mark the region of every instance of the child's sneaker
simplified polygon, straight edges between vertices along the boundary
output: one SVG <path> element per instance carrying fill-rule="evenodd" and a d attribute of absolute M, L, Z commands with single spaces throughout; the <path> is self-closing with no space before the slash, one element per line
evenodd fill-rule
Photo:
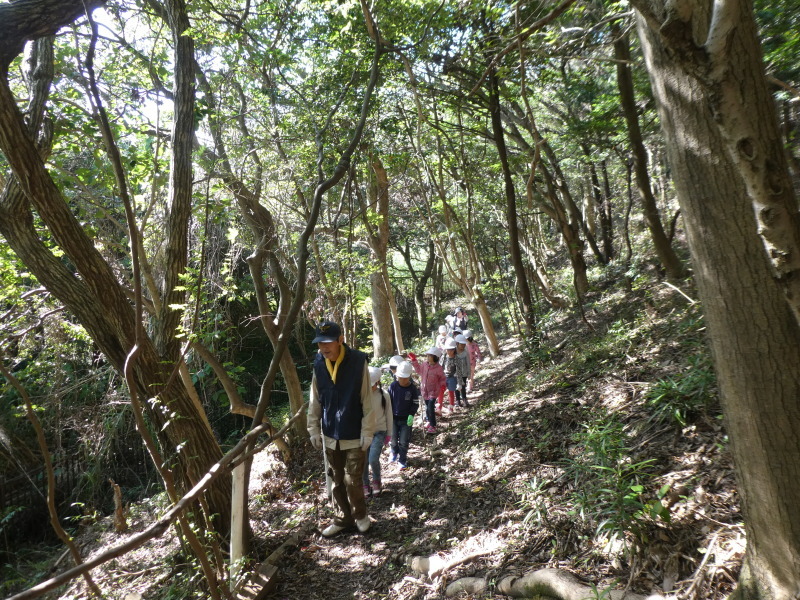
<path fill-rule="evenodd" d="M 369 485 L 365 484 L 364 483 L 363 488 L 365 498 L 367 498 L 371 496 L 371 489 Z"/>
<path fill-rule="evenodd" d="M 382 489 L 382 485 L 380 481 L 373 481 L 372 484 L 372 495 L 376 497 L 380 496 Z"/>
<path fill-rule="evenodd" d="M 403 463 L 399 463 L 400 465 L 400 471 L 404 471 L 408 469 L 408 465 Z"/>
<path fill-rule="evenodd" d="M 433 426 L 429 425 L 426 429 L 426 433 L 431 434 L 436 434 L 437 432 L 437 430 L 435 426 Z"/>
<path fill-rule="evenodd" d="M 391 455 L 390 460 L 391 463 L 394 463 L 398 461 L 398 456 L 397 454 L 393 452 Z"/>

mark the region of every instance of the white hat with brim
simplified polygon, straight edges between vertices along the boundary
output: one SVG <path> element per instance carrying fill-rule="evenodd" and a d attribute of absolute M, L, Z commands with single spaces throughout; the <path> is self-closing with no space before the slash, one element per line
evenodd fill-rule
<path fill-rule="evenodd" d="M 373 385 L 380 381 L 382 373 L 381 369 L 379 367 L 369 366 L 369 376 L 370 384 Z"/>
<path fill-rule="evenodd" d="M 396 372 L 396 376 L 399 378 L 410 378 L 413 371 L 412 365 L 406 361 L 402 361 L 398 366 Z"/>

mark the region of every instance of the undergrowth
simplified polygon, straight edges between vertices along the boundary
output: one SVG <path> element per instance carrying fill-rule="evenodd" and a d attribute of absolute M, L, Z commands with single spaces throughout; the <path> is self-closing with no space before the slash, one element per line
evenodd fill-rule
<path fill-rule="evenodd" d="M 577 320 L 549 313 L 539 321 L 548 332 L 545 343 L 523 346 L 524 357 L 534 375 L 522 378 L 514 388 L 520 394 L 526 382 L 534 393 L 581 397 L 580 422 L 569 436 L 569 448 L 553 448 L 561 473 L 555 482 L 535 475 L 518 493 L 517 505 L 524 511 L 524 524 L 543 526 L 551 519 L 547 490 L 557 483 L 568 490 L 563 498 L 569 515 L 591 533 L 598 548 L 614 546 L 630 557 L 650 542 L 653 529 L 669 525 L 671 513 L 664 499 L 672 487 L 661 478 L 663 466 L 642 447 L 642 434 L 659 427 L 682 428 L 720 416 L 713 365 L 704 337 L 704 324 L 699 305 L 668 293 L 655 296 L 652 289 L 642 287 L 626 298 L 607 293 L 600 300 L 585 307 L 587 321 L 582 327 Z M 599 398 L 598 386 L 611 382 L 629 389 L 627 397 L 610 406 Z"/>

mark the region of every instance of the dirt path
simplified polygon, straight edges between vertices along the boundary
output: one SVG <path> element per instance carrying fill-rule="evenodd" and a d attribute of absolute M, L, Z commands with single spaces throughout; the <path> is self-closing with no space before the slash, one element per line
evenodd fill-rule
<path fill-rule="evenodd" d="M 418 413 L 409 454 L 409 468 L 403 471 L 388 459 L 388 449 L 382 455 L 383 494 L 367 502 L 373 525 L 368 533 L 345 532 L 330 540 L 318 534 L 331 515 L 326 503 L 321 473 L 322 466 L 315 456 L 307 457 L 303 464 L 317 477 L 313 508 L 309 507 L 305 534 L 298 549 L 288 554 L 280 567 L 280 583 L 273 597 L 291 599 L 344 599 L 427 598 L 440 597 L 444 585 L 455 576 L 502 564 L 506 537 L 518 537 L 502 523 L 510 501 L 493 477 L 484 478 L 497 464 L 484 461 L 479 447 L 491 441 L 489 417 L 482 409 L 487 399 L 506 392 L 502 388 L 516 376 L 520 363 L 518 349 L 507 344 L 502 355 L 482 366 L 476 379 L 476 389 L 470 395 L 471 408 L 443 415 L 437 435 L 422 435 Z M 412 555 L 429 555 L 437 552 L 443 556 L 485 555 L 458 567 L 433 584 L 413 572 L 406 564 Z M 266 506 L 261 523 L 265 525 L 281 518 Z M 463 436 L 475 440 L 470 445 Z"/>
<path fill-rule="evenodd" d="M 307 444 L 301 447 L 287 466 L 273 448 L 256 455 L 249 494 L 255 554 L 262 560 L 294 535 L 301 538 L 279 561 L 278 585 L 271 598 L 283 600 L 440 599 L 451 582 L 464 577 L 481 577 L 489 583 L 489 591 L 479 598 L 507 598 L 495 593 L 494 584 L 502 578 L 547 568 L 568 571 L 599 590 L 627 588 L 641 594 L 670 589 L 691 600 L 720 600 L 729 594 L 742 562 L 744 541 L 730 455 L 719 419 L 713 413 L 697 415 L 684 427 L 652 419 L 647 404 L 631 390 L 642 382 L 677 376 L 687 361 L 659 343 L 657 355 L 643 342 L 638 355 L 628 351 L 613 372 L 583 365 L 569 367 L 567 349 L 552 361 L 556 368 L 539 380 L 525 368 L 516 340 L 505 341 L 502 355 L 483 366 L 476 380 L 478 389 L 470 395 L 471 409 L 443 416 L 436 436 L 422 434 L 418 415 L 406 472 L 389 463 L 387 449 L 382 456 L 384 493 L 368 501 L 373 527 L 364 535 L 354 530 L 326 540 L 319 533 L 333 515 L 325 493 L 322 457 Z M 625 513 L 631 520 L 621 537 L 613 538 L 600 532 L 597 513 L 582 520 L 580 499 L 606 481 L 580 455 L 591 450 L 585 434 L 605 423 L 617 423 L 626 430 L 600 429 L 593 443 L 625 443 L 618 465 L 625 476 L 625 465 L 645 460 L 648 465 L 647 491 L 632 497 L 634 502 L 649 501 L 663 484 L 671 485 L 670 520 L 666 521 L 607 508 L 609 518 Z M 95 579 L 117 599 L 136 592 L 144 599 L 204 597 L 197 580 L 187 582 L 190 570 L 180 556 L 175 536 L 167 535 L 97 571 Z M 108 522 L 103 533 L 91 529 L 82 536 L 81 548 L 87 556 L 122 541 Z M 408 566 L 413 557 L 433 557 L 451 566 L 432 579 Z M 148 500 L 131 517 L 132 534 L 151 522 L 159 506 Z M 589 511 L 609 504 L 607 497 L 583 500 Z M 84 597 L 79 579 L 62 598 Z M 630 482 L 620 477 L 612 482 L 630 499 Z M 580 462 L 585 470 L 580 483 L 567 469 Z M 622 542 L 638 543 L 635 553 L 625 549 Z"/>
<path fill-rule="evenodd" d="M 627 589 L 642 595 L 678 589 L 691 600 L 718 600 L 729 595 L 741 564 L 744 543 L 730 456 L 719 420 L 712 413 L 696 415 L 694 421 L 679 428 L 674 422 L 653 420 L 649 409 L 628 383 L 675 377 L 687 360 L 658 345 L 661 355 L 627 356 L 614 373 L 588 368 L 551 374 L 535 386 L 532 372 L 526 372 L 517 342 L 506 340 L 502 355 L 481 369 L 470 409 L 443 417 L 437 436 L 422 435 L 419 426 L 415 430 L 407 471 L 401 471 L 383 455 L 384 494 L 368 502 L 374 524 L 368 533 L 348 532 L 327 540 L 318 533 L 332 515 L 323 490 L 322 461 L 316 452 L 306 454 L 280 472 L 265 472 L 263 498 L 252 513 L 266 555 L 292 533 L 302 529 L 302 542 L 280 564 L 280 582 L 272 598 L 284 600 L 444 599 L 447 585 L 463 577 L 481 577 L 489 583 L 489 591 L 477 597 L 500 599 L 493 586 L 502 578 L 547 568 L 567 571 L 602 593 L 608 589 Z M 580 455 L 594 450 L 591 444 L 622 444 L 615 479 L 604 476 Z M 433 557 L 452 566 L 432 579 L 408 566 L 414 556 Z M 650 517 L 648 502 L 660 502 L 654 494 L 667 483 L 671 496 L 668 520 Z M 632 494 L 632 464 L 647 465 L 646 488 Z M 568 469 L 582 467 L 580 483 Z M 617 529 L 603 530 L 605 515 Z M 563 355 L 556 364 L 569 363 Z M 584 508 L 594 514 L 581 517 Z"/>

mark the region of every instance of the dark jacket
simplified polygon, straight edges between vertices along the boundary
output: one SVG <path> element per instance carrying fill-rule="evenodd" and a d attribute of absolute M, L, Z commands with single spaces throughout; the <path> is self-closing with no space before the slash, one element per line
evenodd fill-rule
<path fill-rule="evenodd" d="M 369 361 L 366 354 L 343 345 L 346 354 L 338 368 L 336 384 L 334 384 L 327 369 L 324 357 L 318 353 L 314 362 L 314 370 L 317 390 L 322 408 L 322 431 L 325 436 L 339 440 L 360 440 L 362 419 L 364 415 L 360 396 L 365 363 Z"/>
<path fill-rule="evenodd" d="M 389 388 L 389 393 L 392 403 L 393 415 L 401 420 L 406 418 L 410 415 L 416 414 L 419 406 L 419 400 L 420 394 L 419 390 L 412 381 L 408 387 L 402 387 L 398 381 L 394 381 Z"/>

